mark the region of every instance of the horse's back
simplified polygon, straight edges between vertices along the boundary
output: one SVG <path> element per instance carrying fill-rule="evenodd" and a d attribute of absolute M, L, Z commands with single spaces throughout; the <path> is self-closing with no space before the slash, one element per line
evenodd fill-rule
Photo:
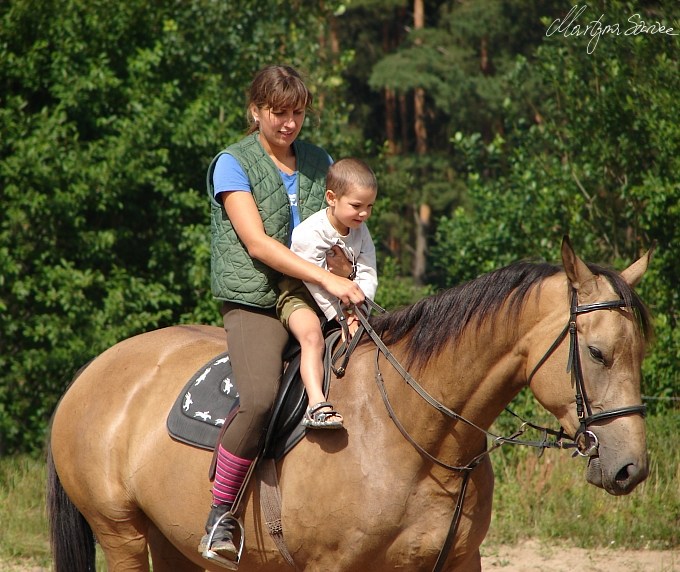
<path fill-rule="evenodd" d="M 226 348 L 225 332 L 218 328 L 206 326 L 175 326 L 141 334 L 122 341 L 102 353 L 85 367 L 66 392 L 56 411 L 54 422 L 55 429 L 59 429 L 61 417 L 67 417 L 69 427 L 82 422 L 81 429 L 110 425 L 119 414 L 124 414 L 128 420 L 135 418 L 129 411 L 152 397 L 159 407 L 166 401 L 171 403 L 181 389 L 181 385 L 204 363 Z"/>
<path fill-rule="evenodd" d="M 201 366 L 226 348 L 226 336 L 221 328 L 191 325 L 170 327 L 138 335 L 116 344 L 95 358 L 76 378 L 63 397 L 55 413 L 52 426 L 51 445 L 57 471 L 66 490 L 76 503 L 80 494 L 91 495 L 93 485 L 97 493 L 111 501 L 125 493 L 115 487 L 126 488 L 126 484 L 144 460 L 139 457 L 152 455 L 151 445 L 158 450 L 174 446 L 168 436 L 165 423 L 168 412 L 184 384 Z"/>

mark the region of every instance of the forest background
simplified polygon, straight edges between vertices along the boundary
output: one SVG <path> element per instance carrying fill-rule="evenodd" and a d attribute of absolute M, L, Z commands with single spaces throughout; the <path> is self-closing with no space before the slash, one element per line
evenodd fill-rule
<path fill-rule="evenodd" d="M 0 455 L 41 451 L 51 413 L 76 370 L 106 348 L 137 333 L 178 323 L 219 323 L 219 313 L 209 291 L 209 211 L 204 174 L 213 155 L 242 136 L 245 128 L 245 91 L 254 71 L 269 63 L 288 63 L 303 71 L 314 94 L 317 117 L 309 116 L 302 137 L 325 147 L 334 158 L 353 155 L 367 159 L 378 175 L 381 193 L 370 225 L 378 249 L 381 283 L 376 300 L 390 309 L 524 257 L 558 262 L 561 237 L 568 233 L 582 258 L 622 269 L 655 242 L 655 258 L 638 291 L 653 311 L 656 337 L 645 362 L 643 391 L 649 411 L 677 420 L 680 377 L 680 334 L 677 326 L 680 301 L 680 78 L 678 60 L 680 4 L 672 0 L 657 2 L 596 1 L 589 4 L 535 0 L 318 0 L 160 1 L 132 0 L 11 0 L 0 3 Z M 674 36 L 660 31 L 657 24 L 675 28 Z"/>
<path fill-rule="evenodd" d="M 245 128 L 245 91 L 254 71 L 269 63 L 289 63 L 303 71 L 315 96 L 316 116 L 309 116 L 302 137 L 325 147 L 335 159 L 352 154 L 366 159 L 379 175 L 379 200 L 369 224 L 377 246 L 381 279 L 376 301 L 390 309 L 522 258 L 559 262 L 561 237 L 568 233 L 582 258 L 621 269 L 655 243 L 654 259 L 638 290 L 653 312 L 656 336 L 644 364 L 643 399 L 648 408 L 649 478 L 629 497 L 615 498 L 583 483 L 582 464 L 555 450 L 540 458 L 523 448 L 502 449 L 492 458 L 496 480 L 493 520 L 486 551 L 527 536 L 593 547 L 671 550 L 671 570 L 678 558 L 680 506 L 679 388 L 680 384 L 680 98 L 679 47 L 680 3 L 674 1 L 433 0 L 73 0 L 5 0 L 0 3 L 0 523 L 0 568 L 17 559 L 50 564 L 43 499 L 44 447 L 50 416 L 77 369 L 109 346 L 138 333 L 178 323 L 219 324 L 219 311 L 209 292 L 209 205 L 205 189 L 206 167 L 217 152 L 241 137 Z M 523 391 L 511 405 L 516 412 L 550 426 L 551 418 Z M 501 417 L 498 432 L 505 434 L 516 420 Z"/>

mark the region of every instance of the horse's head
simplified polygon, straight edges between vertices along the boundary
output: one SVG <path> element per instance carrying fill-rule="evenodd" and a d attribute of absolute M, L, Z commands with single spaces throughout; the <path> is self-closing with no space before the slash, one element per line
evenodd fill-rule
<path fill-rule="evenodd" d="M 645 349 L 645 339 L 649 325 L 646 309 L 632 289 L 642 278 L 651 257 L 651 250 L 620 274 L 587 265 L 575 254 L 566 236 L 562 246 L 563 265 L 570 288 L 569 322 L 542 361 L 540 354 L 545 347 L 533 349 L 528 362 L 541 364 L 528 376 L 533 392 L 542 404 L 557 417 L 566 431 L 575 438 L 581 454 L 589 458 L 586 476 L 588 481 L 614 495 L 628 494 L 647 477 L 648 471 L 644 419 L 644 408 L 641 404 L 641 366 Z"/>

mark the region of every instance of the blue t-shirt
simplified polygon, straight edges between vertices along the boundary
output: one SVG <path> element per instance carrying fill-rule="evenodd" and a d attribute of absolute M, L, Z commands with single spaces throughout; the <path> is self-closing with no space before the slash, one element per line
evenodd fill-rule
<path fill-rule="evenodd" d="M 214 195 L 216 199 L 219 193 L 227 191 L 239 191 L 252 192 L 247 175 L 238 161 L 230 154 L 224 153 L 219 157 L 215 166 L 213 174 Z M 298 204 L 297 187 L 298 175 L 297 171 L 289 175 L 279 170 L 283 182 L 287 192 L 291 209 L 291 223 L 293 228 L 300 222 L 300 218 Z"/>

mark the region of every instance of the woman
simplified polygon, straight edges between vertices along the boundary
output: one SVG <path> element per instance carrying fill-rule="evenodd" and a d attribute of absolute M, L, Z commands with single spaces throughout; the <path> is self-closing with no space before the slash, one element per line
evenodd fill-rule
<path fill-rule="evenodd" d="M 318 285 L 345 303 L 362 303 L 364 296 L 359 286 L 347 277 L 338 276 L 302 259 L 288 249 L 293 226 L 324 206 L 325 176 L 331 160 L 322 148 L 297 140 L 307 111 L 311 108 L 312 96 L 297 72 L 289 66 L 268 66 L 257 73 L 249 88 L 247 110 L 249 129 L 245 138 L 218 154 L 209 167 L 207 181 L 211 202 L 211 285 L 214 297 L 223 301 L 222 311 L 234 376 L 238 380 L 240 407 L 217 447 L 217 466 L 213 490 L 213 502 L 206 526 L 207 533 L 231 508 L 259 448 L 278 389 L 282 368 L 282 355 L 288 340 L 288 333 L 276 316 L 277 283 L 282 274 Z M 211 546 L 207 546 L 209 534 L 204 535 L 198 548 L 201 554 L 208 548 L 224 558 L 235 559 L 237 552 L 232 538 L 233 522 L 225 518 L 216 529 Z"/>

